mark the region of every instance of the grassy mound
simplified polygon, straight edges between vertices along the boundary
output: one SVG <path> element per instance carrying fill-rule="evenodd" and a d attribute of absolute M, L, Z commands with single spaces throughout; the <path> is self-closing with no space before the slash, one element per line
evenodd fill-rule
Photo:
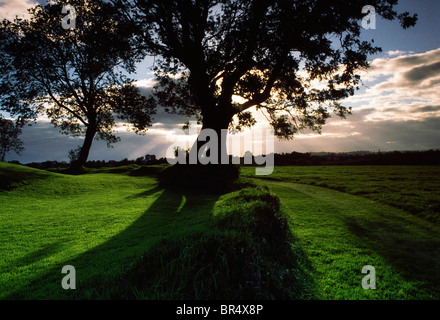
<path fill-rule="evenodd" d="M 120 281 L 121 285 L 111 296 L 129 299 L 199 299 L 203 300 L 224 299 L 302 299 L 311 294 L 305 277 L 300 270 L 298 260 L 300 259 L 292 249 L 293 240 L 289 230 L 286 218 L 280 213 L 279 199 L 265 188 L 255 186 L 223 195 L 217 202 L 213 212 L 214 217 L 212 227 L 207 231 L 161 241 L 139 259 Z"/>
<path fill-rule="evenodd" d="M 155 177 L 162 174 L 163 167 L 131 167 L 91 170 L 82 175 L 69 175 L 38 170 L 15 165 L 1 164 L 0 172 L 6 185 L 15 185 L 14 189 L 0 191 L 0 210 L 2 234 L 0 248 L 5 258 L 0 264 L 0 283 L 6 284 L 0 297 L 11 299 L 242 299 L 297 299 L 309 296 L 309 289 L 300 267 L 301 255 L 292 250 L 293 240 L 288 228 L 286 219 L 279 211 L 280 201 L 265 188 L 256 186 L 248 182 L 232 179 L 229 190 L 215 193 L 205 190 L 186 188 L 184 184 L 165 187 L 159 186 Z M 80 271 L 76 290 L 71 293 L 60 288 L 60 268 L 64 265 L 72 265 Z"/>
<path fill-rule="evenodd" d="M 362 197 L 324 188 L 286 182 L 265 182 L 262 183 L 280 198 L 283 210 L 293 223 L 290 226 L 295 236 L 295 244 L 300 248 L 308 263 L 305 270 L 309 270 L 318 299 L 349 300 L 438 300 L 440 296 L 440 258 L 440 230 L 438 226 L 418 218 L 407 212 Z M 364 290 L 361 284 L 365 275 L 361 271 L 366 264 L 376 267 L 377 285 L 376 290 Z"/>
<path fill-rule="evenodd" d="M 19 165 L 0 162 L 0 190 L 11 190 L 19 186 L 25 184 L 29 184 L 33 180 L 40 179 L 44 179 L 53 176 L 53 174 L 44 171 L 23 166 Z"/>

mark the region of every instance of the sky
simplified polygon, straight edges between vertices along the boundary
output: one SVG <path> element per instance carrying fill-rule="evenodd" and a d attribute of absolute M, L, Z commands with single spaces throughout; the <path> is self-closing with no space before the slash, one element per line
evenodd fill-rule
<path fill-rule="evenodd" d="M 292 141 L 275 141 L 275 152 L 326 152 L 418 150 L 440 149 L 440 23 L 438 17 L 440 13 L 440 0 L 400 0 L 397 10 L 418 14 L 419 20 L 414 28 L 403 30 L 396 21 L 391 22 L 378 19 L 376 23 L 376 29 L 363 30 L 362 37 L 368 40 L 374 39 L 376 45 L 383 48 L 383 52 L 370 58 L 372 68 L 362 76 L 364 85 L 354 96 L 343 101 L 343 105 L 353 107 L 353 114 L 346 119 L 331 118 L 324 127 L 321 135 L 308 133 L 298 134 Z M 154 154 L 159 157 L 165 156 L 166 151 L 173 142 L 169 139 L 173 129 L 177 129 L 187 120 L 159 111 L 153 127 L 143 137 L 117 128 L 121 141 L 109 149 L 104 142 L 94 142 L 89 160 L 120 160 L 125 158 L 132 159 L 148 154 Z M 59 133 L 48 120 L 40 119 L 35 126 L 25 128 L 21 137 L 24 142 L 25 151 L 18 155 L 11 153 L 7 155 L 7 160 L 17 160 L 22 163 L 39 162 L 49 160 L 68 161 L 68 151 L 81 144 L 81 139 L 68 137 Z M 0 18 L 11 18 L 25 14 L 26 8 L 32 5 L 32 0 L 0 0 Z M 151 60 L 147 60 L 139 65 L 135 78 L 140 89 L 148 93 L 152 85 Z M 263 120 L 258 125 L 261 129 L 268 126 Z"/>

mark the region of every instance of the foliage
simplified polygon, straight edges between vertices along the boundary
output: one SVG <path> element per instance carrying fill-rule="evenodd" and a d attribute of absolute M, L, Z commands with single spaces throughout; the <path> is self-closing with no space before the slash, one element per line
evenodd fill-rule
<path fill-rule="evenodd" d="M 76 13 L 75 28 L 66 29 L 63 25 L 63 1 L 55 1 L 45 6 L 37 5 L 30 10 L 30 19 L 4 20 L 0 25 L 0 88 L 1 108 L 16 116 L 29 120 L 35 119 L 39 113 L 45 113 L 62 133 L 85 138 L 78 160 L 79 164 L 85 164 L 94 137 L 105 141 L 110 145 L 120 140 L 113 132 L 116 116 L 133 124 L 136 130 L 142 132 L 151 124 L 151 116 L 155 112 L 130 79 L 125 76 L 123 70 L 133 72 L 135 64 L 140 58 L 132 49 L 131 36 L 134 31 L 118 14 L 114 7 L 103 1 L 93 1 L 75 0 L 68 3 L 75 8 Z"/>
<path fill-rule="evenodd" d="M 19 136 L 22 132 L 22 125 L 17 121 L 15 125 L 13 120 L 5 119 L 0 116 L 0 161 L 5 161 L 6 154 L 11 151 L 15 151 L 18 155 L 23 149 L 24 151 L 23 142 L 19 138 Z"/>
<path fill-rule="evenodd" d="M 73 163 L 79 160 L 81 149 L 82 149 L 81 146 L 77 146 L 79 147 L 70 150 L 68 154 L 70 162 L 71 163 Z"/>
<path fill-rule="evenodd" d="M 238 117 L 237 130 L 254 125 L 256 120 L 246 111 L 254 106 L 263 113 L 274 128 L 277 136 L 284 139 L 289 139 L 300 130 L 309 129 L 319 132 L 333 110 L 340 118 L 350 114 L 350 109 L 341 105 L 339 101 L 353 95 L 360 82 L 359 70 L 368 68 L 368 56 L 382 50 L 370 41 L 360 40 L 362 9 L 365 5 L 375 6 L 377 15 L 389 20 L 399 19 L 403 29 L 414 25 L 417 18 L 406 13 L 399 14 L 394 10 L 397 0 L 316 1 L 312 0 L 156 0 L 113 0 L 133 21 L 137 22 L 139 30 L 139 47 L 156 57 L 155 69 L 157 81 L 155 89 L 155 100 L 169 111 L 187 116 L 199 117 L 205 127 L 217 130 L 228 128 L 234 116 Z"/>

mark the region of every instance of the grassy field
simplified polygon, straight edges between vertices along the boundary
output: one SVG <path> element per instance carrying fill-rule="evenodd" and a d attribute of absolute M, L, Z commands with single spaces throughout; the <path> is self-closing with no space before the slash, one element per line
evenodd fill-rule
<path fill-rule="evenodd" d="M 245 187 L 241 190 L 222 194 L 201 194 L 186 190 L 160 187 L 154 175 L 161 168 L 140 168 L 135 166 L 98 171 L 92 169 L 89 174 L 75 176 L 43 171 L 2 163 L 0 167 L 0 176 L 2 183 L 0 215 L 0 299 L 157 299 L 240 298 L 277 297 L 298 298 L 304 295 L 303 286 L 294 275 L 296 264 L 288 247 L 283 245 L 283 239 L 271 240 L 289 229 L 283 230 L 274 236 L 266 226 L 271 223 L 277 225 L 278 199 L 263 188 Z M 61 288 L 62 267 L 71 264 L 77 271 L 77 290 L 66 291 Z M 256 274 L 248 278 L 252 269 Z M 247 286 L 258 286 L 257 290 Z M 291 285 L 284 285 L 287 280 Z"/>
<path fill-rule="evenodd" d="M 267 186 L 272 194 L 262 188 L 246 186 L 242 190 L 221 194 L 200 194 L 160 187 L 155 176 L 159 167 L 131 167 L 92 171 L 88 174 L 74 176 L 0 163 L 0 299 L 112 299 L 116 298 L 161 299 L 233 297 L 242 298 L 237 292 L 259 288 L 259 298 L 282 297 L 302 299 L 440 299 L 440 231 L 438 223 L 439 169 L 435 167 L 278 167 L 272 176 L 256 178 L 250 168 L 242 168 L 242 175 L 258 185 Z M 64 265 L 74 265 L 77 271 L 77 290 L 66 291 L 61 288 L 61 270 Z M 377 275 L 377 290 L 362 290 L 362 270 L 364 265 L 374 265 Z M 286 232 L 292 237 L 287 251 L 283 246 L 285 239 L 277 236 Z M 288 230 L 268 226 L 282 226 L 283 216 L 288 218 Z M 281 216 L 277 215 L 277 201 L 273 194 L 280 198 Z M 235 291 L 227 289 L 234 286 L 242 288 Z"/>
<path fill-rule="evenodd" d="M 316 295 L 322 299 L 440 299 L 440 271 L 440 171 L 440 167 L 406 166 L 334 166 L 330 167 L 276 167 L 274 173 L 268 177 L 260 176 L 257 180 L 279 196 L 283 205 L 283 209 L 290 218 L 292 231 L 309 262 L 308 268 L 315 282 L 317 290 Z M 376 267 L 378 286 L 377 290 L 363 290 L 359 284 L 364 276 L 361 272 L 364 265 L 372 265 Z M 242 168 L 242 175 L 255 178 L 254 168 Z"/>
<path fill-rule="evenodd" d="M 342 192 L 360 196 L 401 209 L 435 223 L 440 223 L 440 166 L 434 166 L 319 166 L 301 167 L 277 166 L 272 174 L 266 177 L 262 176 L 260 178 L 272 181 L 280 181 L 305 184 L 338 190 Z M 241 169 L 244 176 L 254 177 L 255 168 L 246 167 Z"/>
<path fill-rule="evenodd" d="M 321 299 L 393 299 L 439 299 L 440 273 L 440 234 L 438 226 L 428 223 L 401 210 L 360 197 L 323 188 L 283 182 L 263 182 L 281 198 L 282 208 L 290 217 L 291 229 L 296 238 L 296 242 L 307 258 L 309 265 L 305 266 L 314 282 L 317 297 Z M 365 265 L 372 265 L 376 268 L 377 286 L 376 290 L 364 290 L 361 286 L 362 277 L 366 276 L 360 272 Z"/>
<path fill-rule="evenodd" d="M 188 204 L 182 213 L 183 197 L 158 188 L 155 178 L 130 176 L 123 174 L 94 174 L 75 176 L 47 173 L 32 169 L 22 168 L 18 169 L 2 163 L 2 171 L 23 175 L 12 190 L 0 192 L 1 209 L 0 248 L 2 255 L 0 263 L 0 278 L 1 288 L 0 297 L 32 298 L 67 298 L 73 293 L 61 290 L 61 268 L 65 265 L 74 265 L 82 273 L 78 278 L 78 286 L 88 283 L 97 283 L 104 282 L 121 273 L 134 258 L 139 257 L 154 244 L 163 239 L 179 235 L 180 232 L 192 232 L 205 229 L 208 218 L 205 213 L 216 200 L 207 198 L 205 202 Z M 91 291 L 82 293 L 82 297 L 95 296 L 99 293 Z"/>

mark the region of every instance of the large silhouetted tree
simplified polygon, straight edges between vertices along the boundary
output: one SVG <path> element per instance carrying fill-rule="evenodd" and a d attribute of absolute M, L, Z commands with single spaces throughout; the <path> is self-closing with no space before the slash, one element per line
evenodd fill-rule
<path fill-rule="evenodd" d="M 124 21 L 112 5 L 104 1 L 70 0 L 67 7 L 63 1 L 52 1 L 52 4 L 44 6 L 38 5 L 30 10 L 30 18 L 11 21 L 4 20 L 0 27 L 0 88 L 1 108 L 13 115 L 18 115 L 23 119 L 35 119 L 37 114 L 45 113 L 58 128 L 65 134 L 85 137 L 73 166 L 80 166 L 86 162 L 94 139 L 105 140 L 109 146 L 119 140 L 115 135 L 113 129 L 117 118 L 132 123 L 137 131 L 145 131 L 151 124 L 151 116 L 154 112 L 132 81 L 124 75 L 124 71 L 133 72 L 135 64 L 141 57 L 132 50 L 133 35 L 135 30 L 133 25 Z"/>
<path fill-rule="evenodd" d="M 151 0 L 115 0 L 127 17 L 131 17 L 141 31 L 141 48 L 157 58 L 155 66 L 157 82 L 155 93 L 156 102 L 166 107 L 168 111 L 198 117 L 203 124 L 203 128 L 211 128 L 218 132 L 231 126 L 234 118 L 240 127 L 251 126 L 256 122 L 250 110 L 252 106 L 264 113 L 274 129 L 275 135 L 281 138 L 290 139 L 300 130 L 309 129 L 319 132 L 333 112 L 343 118 L 350 114 L 350 108 L 340 104 L 341 100 L 353 95 L 360 82 L 359 71 L 368 67 L 368 56 L 381 51 L 370 41 L 361 41 L 362 21 L 367 16 L 363 11 L 364 5 L 374 6 L 377 16 L 390 20 L 398 19 L 404 29 L 415 24 L 416 16 L 393 11 L 398 0 Z"/>

